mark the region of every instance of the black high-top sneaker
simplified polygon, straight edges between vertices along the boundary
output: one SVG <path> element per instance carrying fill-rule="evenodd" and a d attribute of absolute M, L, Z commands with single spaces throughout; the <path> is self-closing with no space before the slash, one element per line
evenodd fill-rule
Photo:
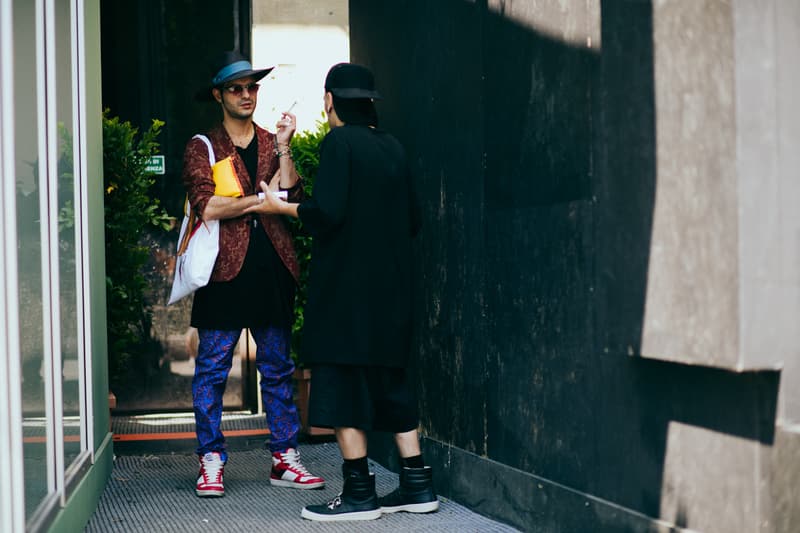
<path fill-rule="evenodd" d="M 344 481 L 342 492 L 326 504 L 305 506 L 301 513 L 302 517 L 310 520 L 321 521 L 339 521 L 372 520 L 380 517 L 381 513 L 375 488 L 375 477 L 373 473 L 365 474 L 353 471 L 347 471 L 343 469 Z"/>
<path fill-rule="evenodd" d="M 392 513 L 402 511 L 414 513 L 426 513 L 438 510 L 439 503 L 432 486 L 432 470 L 429 465 L 422 468 L 415 468 L 403 467 L 400 473 L 400 486 L 394 491 L 378 500 L 382 513 Z"/>

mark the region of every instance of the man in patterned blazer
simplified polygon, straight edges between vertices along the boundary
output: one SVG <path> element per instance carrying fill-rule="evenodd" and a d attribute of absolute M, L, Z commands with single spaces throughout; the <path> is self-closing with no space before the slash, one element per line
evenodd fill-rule
<path fill-rule="evenodd" d="M 256 365 L 261 377 L 262 398 L 271 437 L 269 447 L 273 457 L 269 483 L 278 486 L 306 489 L 324 487 L 324 480 L 309 473 L 300 461 L 297 446 L 299 419 L 293 400 L 292 374 L 295 368 L 289 352 L 295 292 L 299 271 L 290 235 L 280 216 L 252 213 L 247 210 L 262 202 L 260 182 L 268 183 L 272 192 L 285 191 L 290 199 L 301 200 L 302 191 L 289 146 L 296 127 L 296 117 L 290 113 L 284 113 L 273 134 L 253 122 L 260 80 L 273 69 L 254 69 L 249 61 L 237 52 L 223 52 L 213 64 L 210 86 L 197 94 L 199 99 L 217 102 L 222 112 L 222 122 L 206 133 L 214 152 L 212 159 L 218 162 L 229 157 L 243 195 L 236 197 L 217 196 L 207 146 L 202 139 L 194 138 L 187 143 L 182 177 L 192 209 L 204 220 L 220 220 L 219 253 L 208 285 L 195 291 L 190 324 L 198 329 L 199 345 L 192 388 L 200 466 L 195 493 L 202 497 L 224 496 L 223 472 L 227 456 L 224 437 L 220 427 L 223 395 L 235 347 L 244 328 L 249 328 L 257 344 Z"/>

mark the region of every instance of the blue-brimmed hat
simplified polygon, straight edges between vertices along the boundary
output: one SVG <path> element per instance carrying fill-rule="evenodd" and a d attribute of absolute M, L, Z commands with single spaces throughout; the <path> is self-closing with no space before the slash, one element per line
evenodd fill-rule
<path fill-rule="evenodd" d="M 211 81 L 210 86 L 200 91 L 197 95 L 198 99 L 203 100 L 208 100 L 212 99 L 211 90 L 215 87 L 219 87 L 228 82 L 247 77 L 252 77 L 256 80 L 260 80 L 274 69 L 274 67 L 262 69 L 253 69 L 251 62 L 245 58 L 242 54 L 236 51 L 226 51 L 217 56 L 211 64 L 212 68 Z"/>

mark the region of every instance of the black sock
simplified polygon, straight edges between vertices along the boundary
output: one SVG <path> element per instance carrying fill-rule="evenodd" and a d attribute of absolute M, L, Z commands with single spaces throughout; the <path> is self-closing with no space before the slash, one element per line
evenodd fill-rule
<path fill-rule="evenodd" d="M 414 456 L 405 458 L 401 458 L 402 466 L 406 468 L 423 468 L 425 465 L 422 454 Z"/>
<path fill-rule="evenodd" d="M 366 456 L 360 458 L 354 459 L 344 459 L 344 469 L 349 472 L 354 472 L 365 475 L 369 475 L 369 468 L 367 458 Z"/>

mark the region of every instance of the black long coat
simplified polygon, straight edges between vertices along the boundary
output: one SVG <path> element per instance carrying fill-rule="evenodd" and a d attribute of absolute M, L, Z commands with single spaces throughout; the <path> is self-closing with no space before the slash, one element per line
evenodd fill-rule
<path fill-rule="evenodd" d="M 397 367 L 406 366 L 410 349 L 412 292 L 411 242 L 419 227 L 419 209 L 404 149 L 393 136 L 383 131 L 364 126 L 346 125 L 331 129 L 321 144 L 320 161 L 312 198 L 299 206 L 298 216 L 313 238 L 307 302 L 305 310 L 301 361 L 312 366 L 317 363 Z"/>

